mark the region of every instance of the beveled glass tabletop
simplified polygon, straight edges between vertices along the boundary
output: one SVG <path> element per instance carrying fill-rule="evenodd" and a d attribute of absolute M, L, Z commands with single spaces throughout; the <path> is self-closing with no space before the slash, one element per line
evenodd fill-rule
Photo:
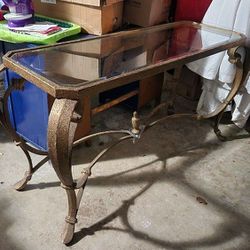
<path fill-rule="evenodd" d="M 13 70 L 54 96 L 58 96 L 63 91 L 80 92 L 91 88 L 96 90 L 100 87 L 101 90 L 112 88 L 112 85 L 117 86 L 161 72 L 212 54 L 243 44 L 245 38 L 241 34 L 234 32 L 213 27 L 190 22 L 176 22 L 178 23 L 165 24 L 148 28 L 126 31 L 88 39 L 77 40 L 59 44 L 20 51 L 16 51 L 8 54 L 4 58 L 4 62 L 5 66 Z"/>

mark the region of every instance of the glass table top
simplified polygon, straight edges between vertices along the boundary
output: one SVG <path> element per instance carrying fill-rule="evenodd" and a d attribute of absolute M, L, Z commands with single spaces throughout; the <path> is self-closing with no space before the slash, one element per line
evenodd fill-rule
<path fill-rule="evenodd" d="M 58 44 L 57 45 L 14 52 L 8 59 L 15 65 L 17 69 L 25 70 L 26 74 L 33 75 L 37 78 L 41 78 L 48 81 L 50 85 L 67 88 L 77 87 L 87 85 L 92 82 L 102 82 L 106 80 L 132 74 L 140 70 L 141 72 L 164 65 L 175 62 L 186 63 L 185 59 L 190 58 L 203 52 L 212 52 L 210 54 L 227 49 L 238 43 L 242 42 L 244 38 L 241 34 L 208 26 L 190 22 L 181 22 L 177 23 L 167 24 L 137 30 L 125 31 L 99 37 Z"/>

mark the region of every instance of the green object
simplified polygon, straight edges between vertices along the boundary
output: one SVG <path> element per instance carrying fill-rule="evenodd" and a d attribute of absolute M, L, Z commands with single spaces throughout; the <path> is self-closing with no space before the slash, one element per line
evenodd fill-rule
<path fill-rule="evenodd" d="M 66 37 L 71 36 L 77 34 L 81 32 L 81 27 L 78 25 L 69 22 L 56 19 L 38 15 L 35 16 L 35 21 L 38 22 L 44 22 L 46 21 L 51 22 L 56 24 L 60 27 L 64 29 L 60 31 L 50 35 L 31 35 L 23 33 L 20 33 L 9 30 L 7 25 L 7 21 L 0 21 L 0 40 L 7 42 L 14 43 L 25 43 L 23 42 L 38 44 L 53 44 L 62 39 Z"/>

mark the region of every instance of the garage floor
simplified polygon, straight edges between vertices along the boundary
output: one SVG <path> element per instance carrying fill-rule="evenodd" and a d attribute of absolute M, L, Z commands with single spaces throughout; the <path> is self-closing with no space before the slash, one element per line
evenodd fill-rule
<path fill-rule="evenodd" d="M 68 247 L 59 242 L 67 207 L 65 191 L 59 186 L 58 179 L 49 163 L 34 175 L 24 192 L 16 192 L 11 185 L 21 178 L 26 170 L 27 163 L 21 151 L 8 139 L 0 127 L 0 250 L 33 250 L 84 249 L 96 250 L 127 249 L 133 250 L 140 249 L 146 250 L 159 249 L 230 249 L 245 250 L 250 249 L 250 138 L 240 139 L 221 143 L 212 132 L 210 121 L 197 122 L 187 118 L 181 118 L 163 123 L 145 133 L 139 143 L 125 142 L 105 156 L 94 169 L 93 174 L 87 185 L 79 212 L 74 241 Z M 129 127 L 130 111 L 117 107 L 95 118 L 93 129 Z M 74 153 L 74 173 L 76 174 L 102 149 L 109 143 L 112 138 L 104 137 L 92 141 L 92 147 L 80 146 Z M 177 111 L 193 110 L 193 104 L 179 97 Z M 149 109 L 145 108 L 143 112 L 147 113 Z M 35 161 L 40 157 L 34 157 Z"/>

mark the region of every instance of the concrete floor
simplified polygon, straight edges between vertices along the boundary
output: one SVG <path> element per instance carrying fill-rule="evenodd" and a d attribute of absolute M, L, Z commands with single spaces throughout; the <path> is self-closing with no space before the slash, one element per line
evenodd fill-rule
<path fill-rule="evenodd" d="M 27 163 L 20 149 L 13 145 L 0 128 L 0 250 L 35 250 L 80 249 L 102 250 L 119 249 L 143 250 L 160 249 L 234 249 L 245 250 L 250 249 L 250 138 L 224 142 L 219 142 L 213 133 L 209 122 L 199 122 L 186 118 L 182 118 L 158 125 L 146 133 L 138 144 L 133 145 L 130 141 L 125 142 L 105 156 L 102 160 L 94 169 L 93 174 L 87 185 L 78 215 L 78 222 L 74 240 L 70 246 L 64 246 L 60 241 L 60 236 L 66 211 L 66 196 L 59 184 L 58 179 L 49 163 L 36 173 L 24 192 L 18 192 L 13 189 L 12 185 L 23 176 Z M 117 107 L 95 118 L 95 129 L 129 127 L 128 119 L 132 112 Z M 78 147 L 74 153 L 74 174 L 79 173 L 84 166 L 103 148 L 109 143 L 110 138 L 105 137 L 93 140 L 91 148 Z M 194 108 L 180 97 L 178 109 Z"/>

